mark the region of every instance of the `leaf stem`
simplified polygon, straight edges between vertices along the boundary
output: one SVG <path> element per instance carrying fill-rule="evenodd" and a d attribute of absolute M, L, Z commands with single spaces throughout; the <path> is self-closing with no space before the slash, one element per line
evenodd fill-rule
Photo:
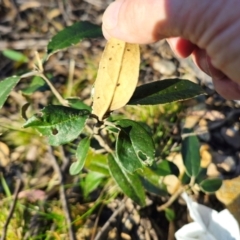
<path fill-rule="evenodd" d="M 53 93 L 60 103 L 64 106 L 69 106 L 68 101 L 63 98 L 52 84 L 48 78 L 42 73 L 38 72 L 38 76 L 43 78 L 50 88 Z"/>
<path fill-rule="evenodd" d="M 20 191 L 22 185 L 22 181 L 21 178 L 17 178 L 16 183 L 15 192 L 14 190 L 13 199 L 11 206 L 9 210 L 9 213 L 6 221 L 2 230 L 2 233 L 1 240 L 5 240 L 7 236 L 7 234 L 8 226 L 12 217 L 17 203 L 18 197 L 18 195 Z"/>
<path fill-rule="evenodd" d="M 184 191 L 185 189 L 182 185 L 169 199 L 168 201 L 157 208 L 157 211 L 163 211 L 171 205 Z"/>
<path fill-rule="evenodd" d="M 34 52 L 36 59 L 39 71 L 42 73 L 44 72 L 43 66 L 39 56 L 39 53 L 36 51 Z"/>
<path fill-rule="evenodd" d="M 107 151 L 105 152 L 112 153 L 113 151 L 102 137 L 102 136 L 98 134 L 94 134 L 92 129 L 86 124 L 85 127 L 88 132 L 97 140 L 101 147 L 102 147 Z"/>

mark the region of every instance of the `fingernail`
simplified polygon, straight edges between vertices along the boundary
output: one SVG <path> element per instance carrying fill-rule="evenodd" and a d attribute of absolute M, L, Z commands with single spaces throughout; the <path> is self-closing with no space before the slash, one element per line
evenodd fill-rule
<path fill-rule="evenodd" d="M 116 27 L 118 23 L 118 17 L 119 11 L 123 2 L 122 0 L 118 0 L 110 4 L 106 11 L 105 12 L 103 16 L 103 24 L 104 28 L 110 30 Z"/>

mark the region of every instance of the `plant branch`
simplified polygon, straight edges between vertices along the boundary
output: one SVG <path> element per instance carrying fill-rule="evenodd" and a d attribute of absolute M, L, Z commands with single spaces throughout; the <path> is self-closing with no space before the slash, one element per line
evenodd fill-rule
<path fill-rule="evenodd" d="M 77 240 L 75 234 L 73 230 L 71 214 L 70 215 L 70 210 L 67 199 L 64 184 L 64 178 L 63 173 L 61 169 L 58 164 L 57 160 L 54 155 L 51 147 L 49 147 L 50 158 L 52 162 L 52 165 L 55 171 L 58 175 L 60 184 L 59 188 L 59 192 L 62 204 L 63 209 L 65 214 L 65 218 L 67 223 L 67 227 L 69 232 L 69 239 L 72 240 Z"/>
<path fill-rule="evenodd" d="M 168 201 L 157 208 L 157 211 L 163 211 L 170 206 L 171 206 L 174 201 L 184 192 L 185 189 L 182 185 L 169 199 Z"/>
<path fill-rule="evenodd" d="M 106 233 L 110 227 L 111 224 L 119 214 L 119 213 L 123 211 L 125 207 L 125 205 L 127 198 L 125 198 L 122 203 L 116 211 L 114 211 L 114 212 L 104 225 L 98 233 L 94 240 L 98 240 L 102 239 L 103 235 L 106 234 Z"/>
<path fill-rule="evenodd" d="M 94 223 L 93 231 L 91 236 L 90 240 L 94 240 L 94 239 L 96 232 L 100 216 L 101 213 L 103 209 L 104 205 L 105 204 L 101 204 L 101 205 L 98 212 L 96 219 Z"/>
<path fill-rule="evenodd" d="M 38 73 L 38 76 L 42 78 L 43 78 L 50 88 L 52 92 L 58 100 L 63 106 L 69 106 L 68 101 L 66 100 L 61 96 L 53 85 L 47 77 L 42 73 Z"/>
<path fill-rule="evenodd" d="M 97 134 L 93 134 L 93 130 L 86 124 L 85 127 L 88 132 L 97 140 L 101 147 L 103 147 L 108 153 L 112 153 L 113 151 L 106 142 L 106 140 L 105 142 L 101 135 Z"/>
<path fill-rule="evenodd" d="M 66 93 L 66 97 L 70 97 L 72 92 L 73 86 L 74 73 L 75 67 L 75 60 L 71 59 L 69 63 L 69 70 L 68 79 Z"/>
<path fill-rule="evenodd" d="M 11 205 L 7 219 L 4 225 L 2 234 L 1 239 L 1 240 L 5 240 L 6 239 L 8 226 L 13 215 L 15 208 L 15 207 L 17 203 L 18 195 L 20 191 L 22 184 L 22 180 L 19 178 L 17 178 L 16 182 L 16 186 L 15 188 L 13 201 Z"/>

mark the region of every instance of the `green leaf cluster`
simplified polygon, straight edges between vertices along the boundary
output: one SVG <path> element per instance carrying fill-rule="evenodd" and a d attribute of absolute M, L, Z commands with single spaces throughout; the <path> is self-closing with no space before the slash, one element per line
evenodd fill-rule
<path fill-rule="evenodd" d="M 200 145 L 199 141 L 197 137 L 192 131 L 192 129 L 184 129 L 184 133 L 188 135 L 183 139 L 182 143 L 182 147 L 181 151 L 182 151 L 183 162 L 186 170 L 186 174 L 183 179 L 182 179 L 184 183 L 190 183 L 192 178 L 193 181 L 192 184 L 196 182 L 204 192 L 209 192 L 209 193 L 217 191 L 221 186 L 223 181 L 219 178 L 207 178 L 206 171 L 206 169 L 202 168 L 201 167 Z"/>
<path fill-rule="evenodd" d="M 138 204 L 143 206 L 145 203 L 145 190 L 156 194 L 167 195 L 166 187 L 159 182 L 160 177 L 171 175 L 179 176 L 179 171 L 175 164 L 167 160 L 155 161 L 159 160 L 155 154 L 155 145 L 151 134 L 144 125 L 136 121 L 126 119 L 122 119 L 115 121 L 110 121 L 112 129 L 106 124 L 98 123 L 109 132 L 113 135 L 111 147 L 115 146 L 115 151 L 101 154 L 94 152 L 93 135 L 84 130 L 88 119 L 92 120 L 95 118 L 91 114 L 92 108 L 75 97 L 67 100 L 68 106 L 56 105 L 48 105 L 27 120 L 23 127 L 26 128 L 30 127 L 35 129 L 43 135 L 47 137 L 50 145 L 57 146 L 71 142 L 80 139 L 75 153 L 76 161 L 70 166 L 70 174 L 74 175 L 80 173 L 85 165 L 89 172 L 84 180 L 87 184 L 81 186 L 84 192 L 84 196 L 87 197 L 89 193 L 98 187 L 102 179 L 111 175 L 121 190 Z M 149 105 L 162 104 L 185 100 L 200 95 L 204 93 L 200 86 L 187 80 L 181 79 L 167 79 L 138 86 L 128 104 L 131 105 Z M 205 192 L 215 192 L 221 185 L 221 180 L 217 179 L 206 179 L 200 167 L 199 141 L 196 136 L 192 135 L 183 139 L 182 146 L 182 154 L 187 175 L 187 178 L 193 178 Z M 47 51 L 48 57 L 57 51 L 62 50 L 78 43 L 85 38 L 93 38 L 102 37 L 102 32 L 100 27 L 88 22 L 79 22 L 66 28 L 61 31 L 51 39 L 47 47 Z M 0 109 L 3 106 L 8 96 L 21 79 L 33 74 L 21 76 L 13 76 L 0 81 Z M 29 87 L 23 90 L 24 94 L 29 95 L 47 85 L 40 76 L 36 76 L 32 81 Z M 174 219 L 174 214 L 169 208 L 165 214 L 170 221 Z M 15 59 L 23 56 L 9 51 L 4 53 Z"/>

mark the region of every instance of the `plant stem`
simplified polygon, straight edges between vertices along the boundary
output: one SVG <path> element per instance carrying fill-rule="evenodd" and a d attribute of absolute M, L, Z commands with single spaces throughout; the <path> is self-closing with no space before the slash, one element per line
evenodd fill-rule
<path fill-rule="evenodd" d="M 157 212 L 158 210 L 159 212 L 164 210 L 170 206 L 179 196 L 180 195 L 185 191 L 183 190 L 185 190 L 183 186 L 181 186 L 169 199 L 168 201 L 157 208 Z"/>
<path fill-rule="evenodd" d="M 8 216 L 3 228 L 3 232 L 1 238 L 1 240 L 5 240 L 7 236 L 7 229 L 14 212 L 16 204 L 17 204 L 18 195 L 20 191 L 20 189 L 22 185 L 22 181 L 19 177 L 16 182 L 16 186 L 14 194 L 14 198 L 10 208 Z"/>
<path fill-rule="evenodd" d="M 43 78 L 50 88 L 53 93 L 60 103 L 64 106 L 69 106 L 68 101 L 63 98 L 58 92 L 47 77 L 42 73 L 38 73 L 38 76 Z"/>
<path fill-rule="evenodd" d="M 51 147 L 49 147 L 50 158 L 52 163 L 52 165 L 55 171 L 58 175 L 59 181 L 60 182 L 59 191 L 60 197 L 62 204 L 63 209 L 65 214 L 65 217 L 69 233 L 69 239 L 72 240 L 77 240 L 76 236 L 73 229 L 72 220 L 66 194 L 64 184 L 65 180 L 64 177 L 63 172 L 59 166 L 57 160 L 54 155 Z"/>

